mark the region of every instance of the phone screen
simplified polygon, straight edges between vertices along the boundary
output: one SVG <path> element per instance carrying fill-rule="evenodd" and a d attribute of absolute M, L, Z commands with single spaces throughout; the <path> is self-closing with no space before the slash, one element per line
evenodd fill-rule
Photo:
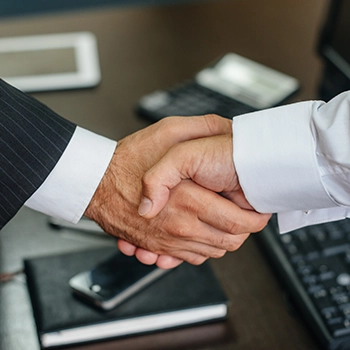
<path fill-rule="evenodd" d="M 157 265 L 145 265 L 137 261 L 137 259 L 133 257 L 129 257 L 122 254 L 115 254 L 109 259 L 89 272 L 89 288 L 95 293 L 106 299 L 109 299 L 118 294 L 121 293 L 150 273 L 157 269 Z"/>
<path fill-rule="evenodd" d="M 118 252 L 91 270 L 82 272 L 76 275 L 70 279 L 69 284 L 75 294 L 81 297 L 85 300 L 105 310 L 110 310 L 136 293 L 140 291 L 148 285 L 162 276 L 169 270 L 164 270 L 159 268 L 155 265 L 145 265 L 141 263 L 134 257 L 128 257 Z"/>

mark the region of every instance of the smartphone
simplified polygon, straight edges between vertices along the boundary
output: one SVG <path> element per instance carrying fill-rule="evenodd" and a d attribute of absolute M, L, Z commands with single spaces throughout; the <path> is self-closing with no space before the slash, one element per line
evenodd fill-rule
<path fill-rule="evenodd" d="M 159 268 L 155 265 L 145 265 L 141 263 L 134 257 L 125 256 L 119 251 L 89 271 L 82 272 L 76 275 L 69 280 L 69 284 L 74 294 L 89 303 L 103 310 L 111 310 L 126 300 L 142 290 L 168 272 L 170 270 L 164 270 Z"/>
<path fill-rule="evenodd" d="M 299 82 L 296 78 L 234 53 L 228 53 L 200 71 L 191 79 L 164 90 L 158 90 L 144 96 L 138 102 L 136 110 L 139 115 L 153 121 L 157 121 L 167 116 L 174 115 L 180 116 L 199 115 L 214 113 L 231 119 L 236 115 L 247 113 L 279 105 L 299 89 Z"/>

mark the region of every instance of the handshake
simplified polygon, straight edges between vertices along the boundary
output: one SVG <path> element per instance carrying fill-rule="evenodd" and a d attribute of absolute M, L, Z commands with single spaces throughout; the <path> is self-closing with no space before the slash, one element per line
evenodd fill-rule
<path fill-rule="evenodd" d="M 95 221 L 108 233 L 119 238 L 118 247 L 125 255 L 135 255 L 144 264 L 154 264 L 165 269 L 172 268 L 184 261 L 194 264 L 202 264 L 207 258 L 220 258 L 228 251 L 235 251 L 243 244 L 251 232 L 260 231 L 268 222 L 271 214 L 261 214 L 255 211 L 248 202 L 241 188 L 233 160 L 232 121 L 215 115 L 194 117 L 168 117 L 119 141 L 113 157 L 105 174 L 84 215 Z"/>

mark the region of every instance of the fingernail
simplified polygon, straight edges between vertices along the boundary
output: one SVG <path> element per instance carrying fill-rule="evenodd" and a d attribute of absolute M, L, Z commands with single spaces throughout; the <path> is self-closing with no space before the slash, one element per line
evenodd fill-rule
<path fill-rule="evenodd" d="M 138 208 L 138 212 L 140 216 L 143 216 L 150 212 L 152 208 L 152 201 L 146 197 L 142 197 L 141 202 Z"/>

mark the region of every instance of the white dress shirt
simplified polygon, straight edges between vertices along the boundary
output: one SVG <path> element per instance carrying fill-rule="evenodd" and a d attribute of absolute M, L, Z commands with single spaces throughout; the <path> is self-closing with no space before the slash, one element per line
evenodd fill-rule
<path fill-rule="evenodd" d="M 77 223 L 84 213 L 104 174 L 113 155 L 116 146 L 116 142 L 79 127 L 77 127 L 65 151 L 53 170 L 38 190 L 29 198 L 25 204 L 26 206 L 51 216 L 63 219 L 73 223 Z"/>
<path fill-rule="evenodd" d="M 241 186 L 248 201 L 257 211 L 265 213 L 278 213 L 280 231 L 285 232 L 304 226 L 323 222 L 343 219 L 349 217 L 350 211 L 350 92 L 346 92 L 339 95 L 329 102 L 315 101 L 302 102 L 235 117 L 233 124 L 233 135 L 234 161 Z"/>

